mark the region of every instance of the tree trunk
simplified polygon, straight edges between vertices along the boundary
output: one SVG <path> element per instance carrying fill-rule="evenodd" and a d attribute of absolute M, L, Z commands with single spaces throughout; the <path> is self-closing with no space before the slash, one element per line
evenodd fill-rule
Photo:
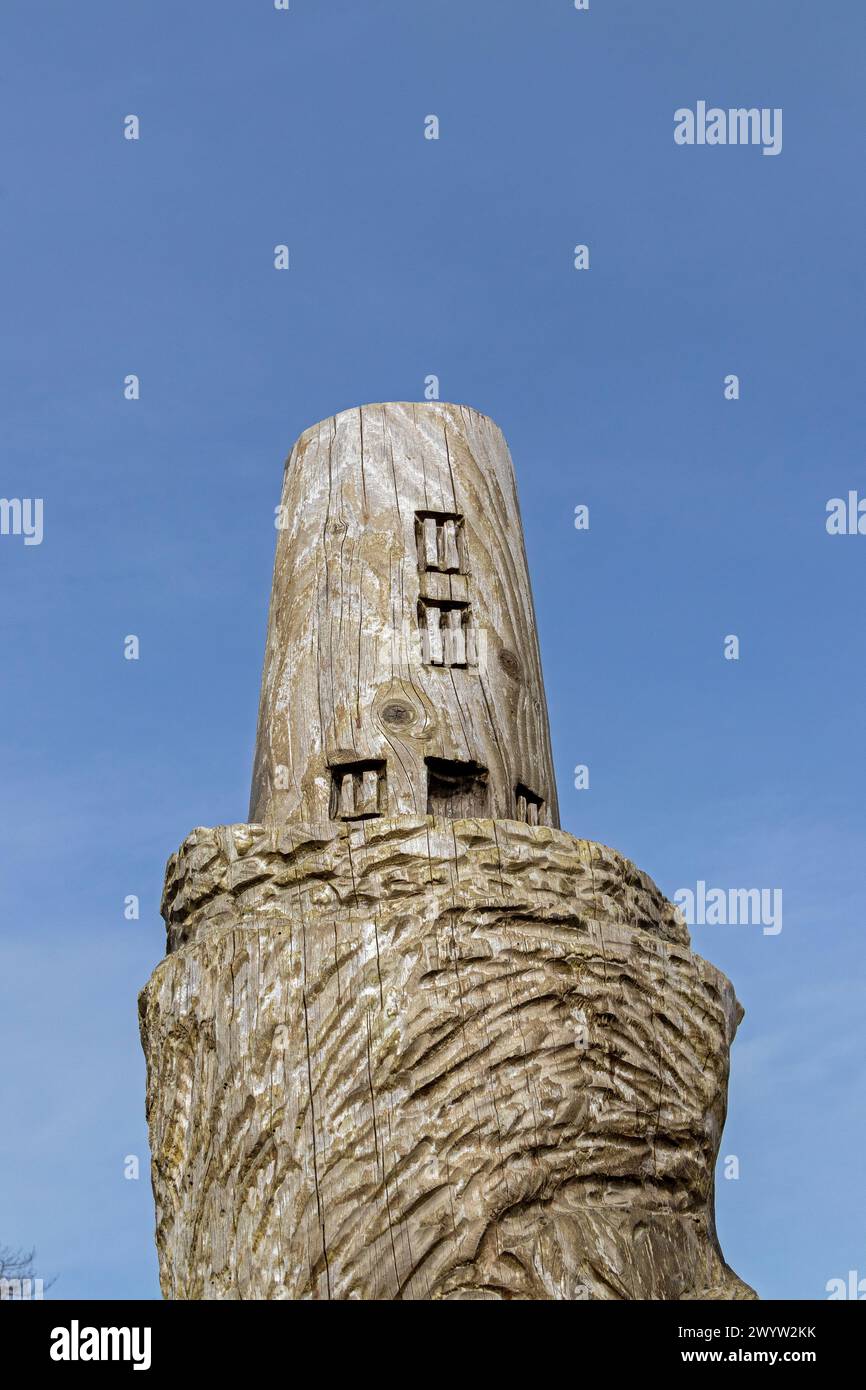
<path fill-rule="evenodd" d="M 163 904 L 169 951 L 140 997 L 162 1290 L 167 1298 L 562 1299 L 755 1297 L 724 1263 L 714 1231 L 713 1175 L 725 1114 L 729 1048 L 742 1012 L 726 977 L 691 952 L 684 923 L 650 880 L 616 852 L 560 831 L 539 656 L 511 460 L 496 425 L 469 409 L 436 404 L 364 407 L 304 433 L 286 469 L 263 683 L 250 824 L 195 830 L 169 863 Z"/>

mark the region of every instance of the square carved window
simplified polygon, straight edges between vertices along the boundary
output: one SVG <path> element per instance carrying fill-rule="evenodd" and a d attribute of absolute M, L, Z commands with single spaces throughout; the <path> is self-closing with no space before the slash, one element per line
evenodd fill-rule
<path fill-rule="evenodd" d="M 387 786 L 384 760 L 362 760 L 331 767 L 332 782 L 330 812 L 330 819 L 350 821 L 374 818 L 385 813 L 387 809 Z"/>
<path fill-rule="evenodd" d="M 427 814 L 454 819 L 486 817 L 489 813 L 488 770 L 479 764 L 429 757 L 425 759 L 427 771 Z"/>
<path fill-rule="evenodd" d="M 524 785 L 518 783 L 515 789 L 516 807 L 516 819 L 533 826 L 543 824 L 544 802 L 541 797 Z"/>
<path fill-rule="evenodd" d="M 422 660 L 425 664 L 447 667 L 474 667 L 478 665 L 477 636 L 473 622 L 469 603 L 425 598 L 419 601 L 418 615 L 421 643 Z"/>
<path fill-rule="evenodd" d="M 415 522 L 419 572 L 464 573 L 464 554 L 463 519 L 458 513 L 417 512 Z"/>

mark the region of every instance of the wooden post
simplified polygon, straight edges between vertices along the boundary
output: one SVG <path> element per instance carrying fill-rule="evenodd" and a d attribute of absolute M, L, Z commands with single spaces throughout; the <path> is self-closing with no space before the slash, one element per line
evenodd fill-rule
<path fill-rule="evenodd" d="M 686 927 L 655 885 L 619 853 L 560 831 L 536 631 L 511 459 L 497 426 L 469 408 L 434 404 L 365 406 L 306 431 L 291 453 L 283 489 L 249 823 L 194 831 L 168 865 L 163 905 L 169 950 L 140 997 L 162 1290 L 171 1298 L 562 1299 L 754 1297 L 724 1262 L 713 1227 L 713 1173 L 725 1114 L 729 1048 L 742 1012 L 726 977 L 691 952 Z"/>

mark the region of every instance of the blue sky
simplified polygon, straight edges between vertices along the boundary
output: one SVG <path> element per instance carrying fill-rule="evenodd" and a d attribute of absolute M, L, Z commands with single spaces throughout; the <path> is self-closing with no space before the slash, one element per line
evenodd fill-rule
<path fill-rule="evenodd" d="M 560 0 L 293 0 L 286 14 L 266 0 L 132 3 L 5 0 L 0 26 L 4 63 L 0 208 L 4 230 L 1 496 L 44 498 L 44 543 L 0 535 L 3 775 L 0 779 L 0 997 L 5 1041 L 0 1090 L 0 1242 L 31 1246 L 57 1297 L 157 1297 L 136 995 L 164 950 L 158 905 L 165 861 L 192 827 L 246 818 L 282 460 L 303 427 L 360 402 L 422 399 L 427 374 L 439 375 L 443 399 L 475 405 L 503 427 L 516 463 L 536 601 L 564 828 L 620 848 L 671 894 L 684 885 L 782 888 L 784 928 L 695 926 L 694 947 L 729 973 L 748 1012 L 733 1050 L 730 1112 L 721 1152 L 739 1156 L 740 1179 L 718 1181 L 717 1223 L 728 1262 L 765 1297 L 822 1299 L 828 1279 L 866 1270 L 862 1158 L 864 1141 L 863 732 L 865 536 L 828 537 L 826 501 L 866 487 L 862 134 L 866 12 L 858 0 L 792 7 L 787 0 L 593 0 L 587 14 Z M 673 111 L 703 99 L 715 105 L 783 108 L 784 149 L 675 146 Z M 273 270 L 274 244 L 290 245 L 291 270 Z M 575 244 L 590 246 L 590 271 L 573 270 Z M 126 374 L 140 375 L 141 400 L 123 400 Z M 125 895 L 140 895 L 141 920 L 124 920 Z M 590 766 L 590 790 L 573 789 L 575 764 Z M 140 141 L 122 138 L 127 114 L 141 117 Z M 724 636 L 739 635 L 740 661 L 723 659 Z M 141 1158 L 141 1180 L 123 1178 L 126 1154 Z M 139 662 L 122 659 L 128 633 L 142 642 Z M 576 504 L 590 505 L 590 530 L 574 530 Z M 727 374 L 740 376 L 740 400 L 723 399 Z M 422 138 L 429 113 L 440 117 L 440 140 Z"/>

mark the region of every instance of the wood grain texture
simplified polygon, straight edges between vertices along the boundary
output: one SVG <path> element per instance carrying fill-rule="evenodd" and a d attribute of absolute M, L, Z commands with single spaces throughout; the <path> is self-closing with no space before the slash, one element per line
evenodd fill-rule
<path fill-rule="evenodd" d="M 486 813 L 494 817 L 515 815 L 518 783 L 539 794 L 542 824 L 559 825 L 546 706 L 513 465 L 504 438 L 492 420 L 466 407 L 431 403 L 373 405 L 347 411 L 303 433 L 285 468 L 250 810 L 250 821 L 285 823 L 296 817 L 313 821 L 337 814 L 330 769 L 355 761 L 381 760 L 385 765 L 382 810 L 390 814 L 424 814 L 428 808 L 426 757 L 474 763 L 487 770 Z"/>
<path fill-rule="evenodd" d="M 723 1262 L 713 1224 L 713 1172 L 725 1113 L 729 1047 L 742 1012 L 724 975 L 690 951 L 687 930 L 652 882 L 616 852 L 555 830 L 508 821 L 401 818 L 338 828 L 237 826 L 195 830 L 169 865 L 164 904 L 170 951 L 140 998 L 163 1292 L 171 1298 L 412 1299 L 742 1298 L 754 1296 Z"/>
<path fill-rule="evenodd" d="M 436 404 L 368 406 L 328 420 L 301 436 L 286 467 L 264 669 L 250 823 L 195 830 L 169 862 L 163 902 L 168 952 L 139 998 L 162 1291 L 172 1299 L 658 1299 L 755 1297 L 723 1260 L 714 1228 L 713 1177 L 726 1108 L 729 1049 L 742 1012 L 726 977 L 691 952 L 687 928 L 649 878 L 616 852 L 560 831 L 544 693 L 513 469 L 504 439 L 492 421 L 467 408 Z"/>

